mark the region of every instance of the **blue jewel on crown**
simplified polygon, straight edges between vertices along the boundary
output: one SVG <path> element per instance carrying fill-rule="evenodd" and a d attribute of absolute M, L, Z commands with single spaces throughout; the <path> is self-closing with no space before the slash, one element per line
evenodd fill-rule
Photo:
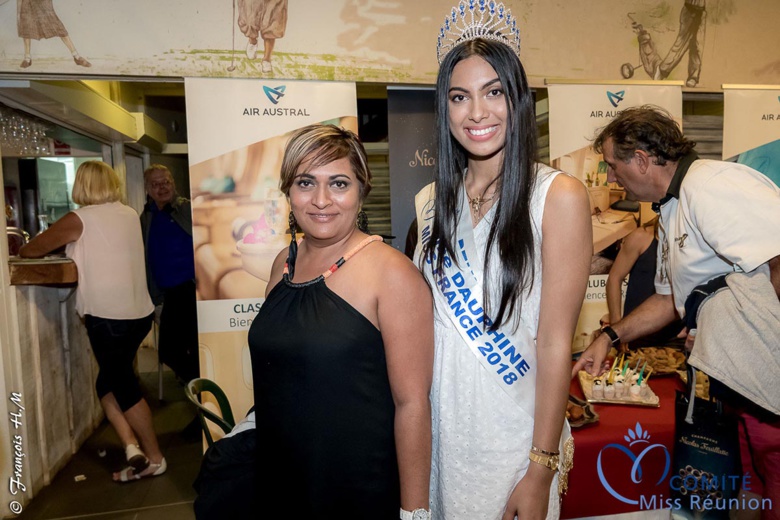
<path fill-rule="evenodd" d="M 510 10 L 503 3 L 492 0 L 461 0 L 445 18 L 444 23 L 439 32 L 437 44 L 437 59 L 440 64 L 450 50 L 462 42 L 480 38 L 489 39 L 503 43 L 511 48 L 519 58 L 521 40 L 516 20 L 512 15 Z"/>

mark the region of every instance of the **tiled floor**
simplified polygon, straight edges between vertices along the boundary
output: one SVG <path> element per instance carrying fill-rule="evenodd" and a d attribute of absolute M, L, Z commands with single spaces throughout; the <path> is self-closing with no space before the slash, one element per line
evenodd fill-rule
<path fill-rule="evenodd" d="M 194 520 L 192 504 L 196 495 L 192 485 L 198 471 L 202 455 L 202 440 L 183 437 L 181 432 L 195 416 L 194 408 L 185 398 L 182 386 L 178 384 L 171 370 L 165 370 L 163 379 L 164 402 L 158 400 L 158 374 L 155 366 L 156 354 L 152 349 L 142 348 L 139 352 L 139 369 L 146 398 L 152 410 L 155 429 L 168 465 L 167 472 L 160 476 L 124 484 L 112 482 L 111 473 L 124 467 L 123 451 L 116 434 L 105 420 L 67 465 L 56 475 L 51 484 L 40 492 L 17 518 L 23 520 L 87 519 L 96 520 Z M 87 477 L 76 482 L 77 476 Z"/>

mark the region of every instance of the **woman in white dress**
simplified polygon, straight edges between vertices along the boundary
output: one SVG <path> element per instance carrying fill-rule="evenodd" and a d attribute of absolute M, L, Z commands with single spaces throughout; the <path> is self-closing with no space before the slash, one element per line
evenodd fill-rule
<path fill-rule="evenodd" d="M 533 97 L 519 59 L 519 34 L 503 6 L 489 17 L 472 11 L 462 2 L 447 20 L 439 38 L 439 72 L 436 91 L 438 154 L 436 182 L 417 194 L 419 233 L 417 259 L 433 288 L 435 303 L 435 360 L 432 392 L 433 438 L 431 489 L 431 517 L 445 520 L 557 518 L 559 514 L 559 488 L 564 489 L 573 449 L 565 413 L 571 370 L 571 342 L 587 283 L 592 247 L 589 201 L 582 182 L 536 162 L 536 133 Z"/>

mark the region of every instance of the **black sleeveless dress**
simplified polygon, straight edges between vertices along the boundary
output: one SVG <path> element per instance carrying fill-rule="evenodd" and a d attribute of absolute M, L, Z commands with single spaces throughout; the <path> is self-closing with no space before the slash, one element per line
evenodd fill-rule
<path fill-rule="evenodd" d="M 248 335 L 252 364 L 257 431 L 257 518 L 292 518 L 397 520 L 400 506 L 400 493 L 394 434 L 394 409 L 381 334 L 369 320 L 326 286 L 325 279 L 359 249 L 379 237 L 370 237 L 317 279 L 303 283 L 292 283 L 286 269 L 283 280 L 273 288 L 251 326 Z M 287 261 L 294 266 L 294 257 Z"/>
<path fill-rule="evenodd" d="M 648 298 L 656 293 L 654 283 L 656 271 L 658 239 L 654 238 L 648 248 L 640 254 L 630 271 L 625 300 L 623 316 L 627 315 Z M 630 343 L 630 348 L 638 348 L 669 345 L 674 346 L 680 346 L 684 344 L 684 340 L 677 339 L 676 336 L 684 326 L 681 320 L 676 320 L 659 331 L 638 339 Z"/>

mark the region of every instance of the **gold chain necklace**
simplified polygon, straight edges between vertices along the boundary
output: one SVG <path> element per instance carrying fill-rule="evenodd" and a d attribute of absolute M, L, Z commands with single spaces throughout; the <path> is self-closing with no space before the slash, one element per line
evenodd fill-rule
<path fill-rule="evenodd" d="M 493 200 L 495 196 L 495 189 L 493 194 L 489 197 L 484 197 L 490 187 L 494 185 L 498 179 L 498 177 L 496 177 L 487 185 L 480 195 L 472 198 L 468 193 L 467 189 L 466 193 L 469 204 L 472 209 L 475 218 L 479 219 L 482 206 L 489 202 Z M 464 187 L 465 190 L 465 184 Z"/>
<path fill-rule="evenodd" d="M 479 217 L 480 212 L 483 205 L 493 200 L 493 196 L 487 198 L 483 197 L 484 191 L 482 195 L 472 198 L 467 193 L 468 201 L 474 213 L 474 217 Z"/>

